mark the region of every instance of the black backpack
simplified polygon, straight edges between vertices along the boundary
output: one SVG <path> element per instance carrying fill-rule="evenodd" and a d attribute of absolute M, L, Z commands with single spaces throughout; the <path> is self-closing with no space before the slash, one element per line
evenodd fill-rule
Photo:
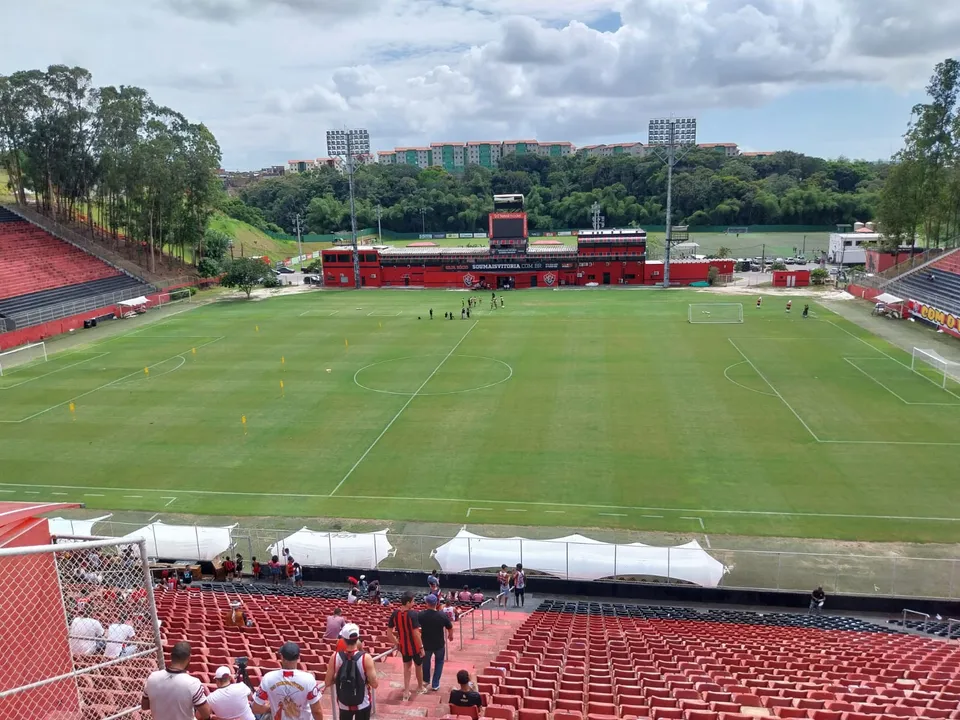
<path fill-rule="evenodd" d="M 359 673 L 358 665 L 364 653 L 360 651 L 350 654 L 340 650 L 339 654 L 341 665 L 337 673 L 335 684 L 338 702 L 349 707 L 360 706 L 366 699 L 366 683 Z"/>

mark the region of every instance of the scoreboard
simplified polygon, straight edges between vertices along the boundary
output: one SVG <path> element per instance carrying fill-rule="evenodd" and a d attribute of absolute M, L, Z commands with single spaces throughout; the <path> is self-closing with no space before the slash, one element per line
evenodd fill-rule
<path fill-rule="evenodd" d="M 514 212 L 510 213 L 490 213 L 489 218 L 489 237 L 491 242 L 499 240 L 524 240 L 528 237 L 527 216 L 525 212 Z"/>

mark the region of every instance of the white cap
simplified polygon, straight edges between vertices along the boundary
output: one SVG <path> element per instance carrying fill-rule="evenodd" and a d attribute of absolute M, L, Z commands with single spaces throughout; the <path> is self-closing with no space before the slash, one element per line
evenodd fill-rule
<path fill-rule="evenodd" d="M 219 666 L 215 672 L 214 677 L 215 679 L 219 680 L 225 677 L 231 677 L 232 673 L 229 667 L 225 666 Z"/>
<path fill-rule="evenodd" d="M 348 623 L 341 629 L 340 636 L 345 639 L 349 640 L 350 639 L 359 637 L 360 633 L 360 630 L 357 624 L 353 623 Z"/>
<path fill-rule="evenodd" d="M 360 575 L 360 580 L 364 580 L 365 579 L 365 575 Z"/>

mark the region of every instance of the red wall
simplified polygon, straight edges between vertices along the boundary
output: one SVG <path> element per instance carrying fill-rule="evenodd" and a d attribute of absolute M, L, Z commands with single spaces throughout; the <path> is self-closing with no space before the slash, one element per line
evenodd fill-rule
<path fill-rule="evenodd" d="M 873 301 L 875 297 L 883 293 L 883 290 L 872 288 L 867 288 L 852 284 L 847 286 L 846 291 L 852 295 L 866 300 Z"/>
<path fill-rule="evenodd" d="M 911 256 L 911 252 L 905 252 L 893 253 L 867 249 L 866 254 L 865 270 L 869 273 L 880 273 L 902 262 L 909 260 Z"/>
<path fill-rule="evenodd" d="M 0 688 L 8 689 L 68 673 L 73 670 L 67 635 L 67 623 L 53 554 L 10 556 L 0 559 L 0 617 L 5 620 L 0 625 Z M 0 718 L 22 718 L 79 717 L 79 693 L 76 680 L 71 678 L 30 691 L 19 693 L 0 700 Z M 3 528 L 5 538 L 16 537 L 7 546 L 47 545 L 51 540 L 46 520 L 33 518 L 18 524 L 19 528 Z"/>
<path fill-rule="evenodd" d="M 110 306 L 42 324 L 10 332 L 0 334 L 0 351 L 28 343 L 36 342 L 83 327 L 83 321 L 116 311 L 117 305 Z"/>
<path fill-rule="evenodd" d="M 773 271 L 773 287 L 789 287 L 788 280 L 791 276 L 795 278 L 794 287 L 805 287 L 810 285 L 810 271 L 806 270 L 798 270 L 794 271 Z"/>

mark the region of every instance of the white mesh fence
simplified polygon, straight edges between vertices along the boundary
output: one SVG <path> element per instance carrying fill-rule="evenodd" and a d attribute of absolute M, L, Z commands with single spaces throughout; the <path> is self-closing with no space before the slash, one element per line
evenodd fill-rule
<path fill-rule="evenodd" d="M 0 700 L 0 718 L 69 718 L 79 720 L 101 720 L 138 716 L 144 682 L 163 656 L 157 617 L 142 541 L 116 540 L 77 542 L 60 540 L 59 544 L 43 547 L 0 550 Z"/>
<path fill-rule="evenodd" d="M 0 377 L 5 373 L 9 373 L 13 368 L 37 362 L 43 362 L 47 360 L 46 348 L 44 342 L 39 342 L 18 347 L 4 352 L 0 352 Z"/>

